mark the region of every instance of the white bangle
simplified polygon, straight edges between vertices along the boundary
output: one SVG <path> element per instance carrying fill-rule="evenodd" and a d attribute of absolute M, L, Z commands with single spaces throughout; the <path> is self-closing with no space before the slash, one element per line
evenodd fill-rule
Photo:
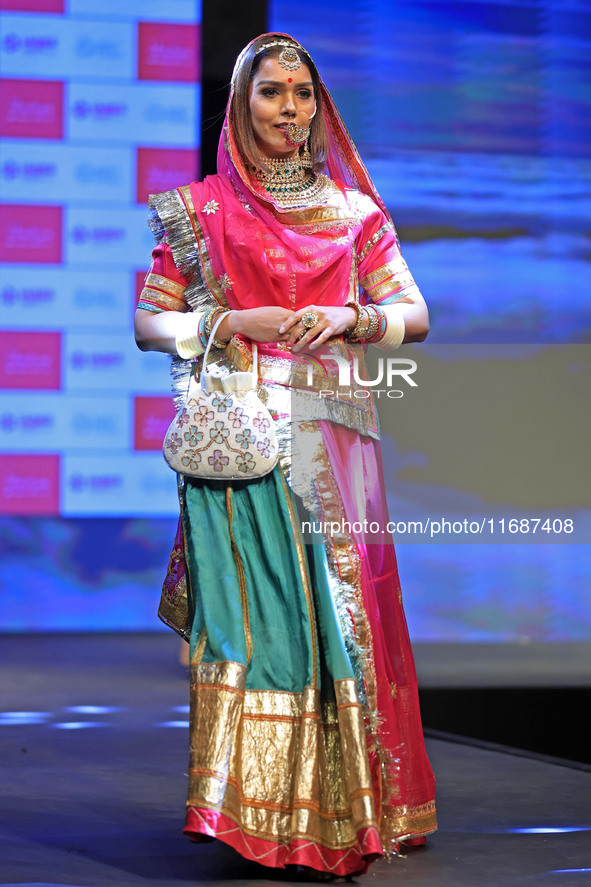
<path fill-rule="evenodd" d="M 182 316 L 183 329 L 178 331 L 175 339 L 176 349 L 179 356 L 184 359 L 189 359 L 201 355 L 205 350 L 199 339 L 198 332 L 199 325 L 201 318 L 205 312 L 188 312 Z"/>
<path fill-rule="evenodd" d="M 385 314 L 387 326 L 383 337 L 378 341 L 374 343 L 377 347 L 386 350 L 394 350 L 398 348 L 403 341 L 405 333 L 405 323 L 403 314 L 400 305 L 395 303 L 379 306 L 381 310 Z"/>

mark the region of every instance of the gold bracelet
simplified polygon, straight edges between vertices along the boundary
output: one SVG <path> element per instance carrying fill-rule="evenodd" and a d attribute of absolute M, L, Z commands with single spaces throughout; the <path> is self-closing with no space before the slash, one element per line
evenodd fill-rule
<path fill-rule="evenodd" d="M 364 330 L 361 324 L 362 324 L 364 313 L 366 309 L 355 302 L 351 301 L 346 303 L 345 307 L 351 307 L 357 312 L 357 320 L 354 327 L 346 329 L 344 333 L 345 338 L 352 341 L 359 341 L 363 334 Z M 369 313 L 367 315 L 369 319 Z"/>
<path fill-rule="evenodd" d="M 226 309 L 221 306 L 217 306 L 214 308 L 208 310 L 205 322 L 205 332 L 208 339 L 211 334 L 211 332 L 216 320 Z"/>
<path fill-rule="evenodd" d="M 229 313 L 228 309 L 218 305 L 216 308 L 210 310 L 205 321 L 205 332 L 208 339 L 211 335 L 211 332 L 218 318 L 224 314 Z M 225 348 L 230 340 L 225 342 L 220 340 L 214 340 L 212 344 L 214 348 L 223 349 Z"/>
<path fill-rule="evenodd" d="M 343 334 L 346 339 L 352 339 L 358 326 L 362 311 L 362 309 L 358 302 L 353 300 L 346 302 L 344 307 L 350 307 L 355 311 L 356 315 L 356 320 L 354 326 L 349 328 L 346 328 Z"/>

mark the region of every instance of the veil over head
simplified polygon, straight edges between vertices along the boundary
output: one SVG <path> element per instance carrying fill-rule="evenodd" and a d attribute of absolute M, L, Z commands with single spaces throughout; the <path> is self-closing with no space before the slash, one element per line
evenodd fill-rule
<path fill-rule="evenodd" d="M 322 78 L 318 74 L 320 83 L 320 99 L 318 106 L 323 115 L 328 134 L 328 149 L 324 173 L 334 180 L 340 182 L 346 187 L 354 188 L 371 197 L 391 222 L 389 214 L 366 168 Z M 231 111 L 237 77 L 243 65 L 253 63 L 248 51 L 261 41 L 268 40 L 268 46 L 278 39 L 290 41 L 302 54 L 302 59 L 305 65 L 307 59 L 312 61 L 310 54 L 300 43 L 288 34 L 280 32 L 268 32 L 250 41 L 237 57 L 231 81 L 231 88 L 217 154 L 217 173 L 227 174 L 234 178 L 237 171 L 242 182 L 260 198 L 274 204 L 276 211 L 285 211 L 272 201 L 261 185 L 248 174 L 244 160 L 237 145 L 235 126 Z"/>
<path fill-rule="evenodd" d="M 269 33 L 260 36 L 246 46 L 236 61 L 217 158 L 217 174 L 191 184 L 191 194 L 198 221 L 197 236 L 203 280 L 219 305 L 242 309 L 275 305 L 296 310 L 314 304 L 344 305 L 352 297 L 357 297 L 351 247 L 342 234 L 357 224 L 359 204 L 365 203 L 363 212 L 375 214 L 375 230 L 383 226 L 393 230 L 393 224 L 324 83 L 315 77 L 315 66 L 306 50 L 287 34 Z M 274 43 L 284 46 L 286 40 L 296 48 L 304 63 L 310 61 L 317 93 L 316 127 L 322 114 L 327 133 L 320 157 L 326 151 L 324 173 L 329 179 L 300 206 L 282 206 L 252 173 L 256 156 L 248 158 L 242 152 L 234 98 L 248 102 L 248 84 L 256 51 Z M 240 127 L 250 123 L 250 107 L 245 114 L 240 113 Z M 347 192 L 344 200 L 335 198 L 335 191 Z M 342 207 L 354 204 L 356 209 L 349 212 Z M 314 129 L 311 140 L 314 151 Z M 361 223 L 358 234 L 363 237 Z"/>

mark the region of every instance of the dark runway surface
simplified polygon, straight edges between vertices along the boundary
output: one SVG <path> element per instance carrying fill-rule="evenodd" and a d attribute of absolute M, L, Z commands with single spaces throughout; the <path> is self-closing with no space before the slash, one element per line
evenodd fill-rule
<path fill-rule="evenodd" d="M 281 873 L 249 863 L 221 844 L 195 846 L 182 836 L 188 752 L 186 670 L 178 664 L 179 642 L 172 634 L 2 637 L 0 641 L 1 684 L 0 697 L 0 885 L 77 885 L 81 887 L 182 887 L 186 885 L 289 882 Z M 582 887 L 591 884 L 591 775 L 590 771 L 432 737 L 427 744 L 438 783 L 439 830 L 424 848 L 408 851 L 405 857 L 377 864 L 358 882 L 379 887 L 387 884 L 429 887 Z"/>

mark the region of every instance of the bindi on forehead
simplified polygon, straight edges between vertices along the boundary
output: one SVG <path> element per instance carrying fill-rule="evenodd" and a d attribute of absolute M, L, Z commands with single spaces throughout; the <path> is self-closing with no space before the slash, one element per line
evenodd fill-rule
<path fill-rule="evenodd" d="M 257 85 L 268 85 L 277 87 L 281 87 L 283 85 L 283 81 L 277 80 L 265 79 L 257 80 Z M 305 87 L 313 87 L 313 81 L 305 81 L 300 83 L 299 81 L 298 86 Z M 287 82 L 292 82 L 292 78 L 287 78 Z"/>

